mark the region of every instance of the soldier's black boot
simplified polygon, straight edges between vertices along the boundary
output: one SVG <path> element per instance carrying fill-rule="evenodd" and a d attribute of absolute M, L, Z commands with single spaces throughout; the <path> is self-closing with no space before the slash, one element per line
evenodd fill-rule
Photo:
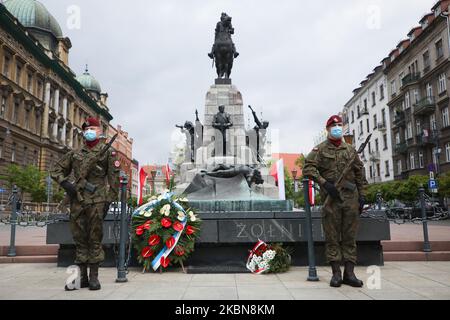
<path fill-rule="evenodd" d="M 345 264 L 344 276 L 343 281 L 344 284 L 349 285 L 353 287 L 363 287 L 363 281 L 359 280 L 356 276 L 354 272 L 355 263 L 348 261 L 346 261 Z"/>
<path fill-rule="evenodd" d="M 98 276 L 98 272 L 99 264 L 90 264 L 89 266 L 90 270 L 89 279 L 89 290 L 100 290 L 101 288 L 100 281 L 99 283 Z"/>
<path fill-rule="evenodd" d="M 81 288 L 85 288 L 89 287 L 88 269 L 88 268 L 87 264 L 79 264 L 80 272 L 80 286 Z"/>
<path fill-rule="evenodd" d="M 341 271 L 339 262 L 332 262 L 329 264 L 331 264 L 333 275 L 330 282 L 330 286 L 333 287 L 341 287 L 342 283 L 343 283 Z"/>

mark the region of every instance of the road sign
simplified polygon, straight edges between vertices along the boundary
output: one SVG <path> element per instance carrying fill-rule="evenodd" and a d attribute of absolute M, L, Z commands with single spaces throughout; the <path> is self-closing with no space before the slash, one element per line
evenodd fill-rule
<path fill-rule="evenodd" d="M 438 187 L 438 182 L 435 180 L 430 180 L 429 183 L 429 189 L 434 190 L 432 189 L 437 189 Z"/>

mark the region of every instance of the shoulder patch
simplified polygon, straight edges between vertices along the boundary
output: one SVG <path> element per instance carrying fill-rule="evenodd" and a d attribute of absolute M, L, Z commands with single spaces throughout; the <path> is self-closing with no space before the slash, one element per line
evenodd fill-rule
<path fill-rule="evenodd" d="M 114 165 L 117 169 L 118 168 L 120 167 L 120 163 L 117 159 L 114 163 Z"/>

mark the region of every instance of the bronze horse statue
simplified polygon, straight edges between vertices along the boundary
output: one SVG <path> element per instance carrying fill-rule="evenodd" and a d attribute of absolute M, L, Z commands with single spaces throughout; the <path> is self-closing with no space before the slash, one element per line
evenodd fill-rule
<path fill-rule="evenodd" d="M 215 41 L 211 51 L 208 56 L 215 61 L 218 78 L 224 78 L 229 79 L 231 72 L 233 66 L 234 58 L 237 58 L 239 54 L 236 50 L 235 46 L 230 35 L 234 34 L 234 29 L 231 23 L 232 18 L 225 13 L 222 12 L 221 21 L 217 23 L 215 34 Z"/>

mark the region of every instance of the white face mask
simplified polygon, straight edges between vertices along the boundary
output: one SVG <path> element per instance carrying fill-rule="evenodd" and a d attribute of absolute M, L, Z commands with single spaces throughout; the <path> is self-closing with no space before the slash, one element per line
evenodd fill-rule
<path fill-rule="evenodd" d="M 97 134 L 95 130 L 93 130 L 89 129 L 84 132 L 84 139 L 85 137 L 86 141 L 91 142 L 95 141 L 97 138 Z"/>

